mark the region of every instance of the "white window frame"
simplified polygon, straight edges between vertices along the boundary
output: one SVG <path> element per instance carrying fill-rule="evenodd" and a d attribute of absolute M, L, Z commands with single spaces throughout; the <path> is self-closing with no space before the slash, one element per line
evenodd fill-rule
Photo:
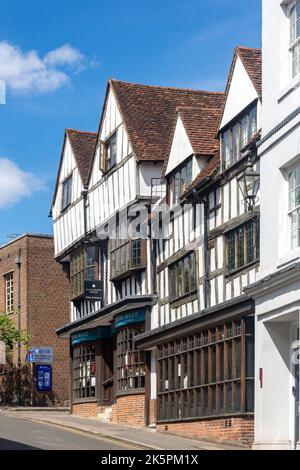
<path fill-rule="evenodd" d="M 290 31 L 290 45 L 289 49 L 291 56 L 291 62 L 292 78 L 294 78 L 300 75 L 300 33 L 298 37 L 297 36 L 297 21 L 299 21 L 299 25 L 300 23 L 300 15 L 298 20 L 297 19 L 296 10 L 298 3 L 300 8 L 300 0 L 293 0 L 289 8 Z M 294 33 L 294 34 L 292 38 L 292 17 L 293 11 L 295 12 L 295 16 Z M 297 54 L 297 58 L 298 64 L 294 70 L 294 54 Z"/>
<path fill-rule="evenodd" d="M 295 204 L 293 207 L 292 204 L 291 194 L 294 193 L 296 196 L 296 189 L 299 188 L 299 194 L 300 192 L 300 183 L 291 190 L 290 183 L 290 178 L 292 174 L 294 174 L 298 168 L 300 172 L 300 162 L 297 163 L 297 164 L 292 167 L 288 170 L 287 178 L 288 184 L 288 215 L 289 221 L 288 225 L 289 229 L 289 243 L 290 249 L 291 251 L 295 251 L 300 249 L 300 234 L 297 246 L 293 246 L 293 233 L 298 230 L 300 231 L 300 222 L 299 224 L 294 230 L 293 228 L 292 219 L 294 214 L 298 215 L 297 214 L 300 210 L 300 202 L 299 200 L 299 204 Z"/>
<path fill-rule="evenodd" d="M 13 273 L 9 273 L 5 275 L 5 295 L 6 309 L 6 313 L 10 314 L 13 313 L 14 309 L 14 288 L 13 277 Z"/>

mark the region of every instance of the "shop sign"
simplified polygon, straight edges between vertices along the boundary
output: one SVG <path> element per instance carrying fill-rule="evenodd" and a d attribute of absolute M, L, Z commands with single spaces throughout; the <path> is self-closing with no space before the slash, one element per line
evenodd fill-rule
<path fill-rule="evenodd" d="M 138 310 L 126 312 L 117 316 L 115 319 L 115 328 L 121 328 L 130 325 L 138 323 L 141 323 L 145 321 L 145 309 L 140 309 Z"/>
<path fill-rule="evenodd" d="M 52 366 L 50 365 L 37 365 L 36 368 L 36 388 L 38 392 L 51 392 L 52 390 Z"/>
<path fill-rule="evenodd" d="M 31 348 L 28 353 L 27 358 L 28 362 L 30 363 L 43 364 L 47 365 L 48 364 L 53 364 L 54 356 L 54 352 L 53 347 L 37 347 L 35 348 Z"/>
<path fill-rule="evenodd" d="M 85 281 L 84 284 L 84 295 L 86 300 L 102 301 L 103 297 L 103 281 Z"/>
<path fill-rule="evenodd" d="M 111 337 L 111 328 L 109 327 L 101 327 L 91 330 L 81 331 L 77 333 L 73 334 L 71 340 L 72 346 L 83 343 L 95 341 L 103 339 L 107 339 Z"/>

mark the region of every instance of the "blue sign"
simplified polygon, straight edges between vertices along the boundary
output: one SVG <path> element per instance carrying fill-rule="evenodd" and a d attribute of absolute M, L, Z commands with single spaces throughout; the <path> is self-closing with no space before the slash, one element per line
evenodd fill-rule
<path fill-rule="evenodd" d="M 139 323 L 143 323 L 145 320 L 145 309 L 141 309 L 139 310 L 131 311 L 118 315 L 115 319 L 115 325 L 114 325 L 116 329 L 124 327 L 130 325 Z"/>
<path fill-rule="evenodd" d="M 51 392 L 52 390 L 52 366 L 48 365 L 37 365 L 36 368 L 36 388 L 38 392 Z"/>
<path fill-rule="evenodd" d="M 82 331 L 74 334 L 72 336 L 71 342 L 72 346 L 79 344 L 84 343 L 90 342 L 103 339 L 107 339 L 111 337 L 111 331 L 110 327 L 100 327 L 95 329 L 91 330 Z"/>

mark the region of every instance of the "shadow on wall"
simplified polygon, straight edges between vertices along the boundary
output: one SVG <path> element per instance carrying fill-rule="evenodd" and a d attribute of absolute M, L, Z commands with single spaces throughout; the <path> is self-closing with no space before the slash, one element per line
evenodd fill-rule
<path fill-rule="evenodd" d="M 52 407 L 61 405 L 53 392 L 41 393 L 36 392 L 34 378 L 31 371 L 30 366 L 26 365 L 21 368 L 21 374 L 20 382 L 21 386 L 20 401 L 21 406 L 29 406 Z M 18 368 L 11 366 L 0 366 L 0 405 L 14 406 L 18 404 Z"/>

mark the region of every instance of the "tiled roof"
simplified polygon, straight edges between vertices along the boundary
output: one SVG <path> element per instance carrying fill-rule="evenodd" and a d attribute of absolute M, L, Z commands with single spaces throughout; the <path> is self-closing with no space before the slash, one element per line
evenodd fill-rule
<path fill-rule="evenodd" d="M 261 49 L 247 48 L 248 47 L 238 46 L 236 49 L 236 53 L 240 58 L 254 86 L 257 92 L 260 97 L 262 96 L 262 53 Z"/>
<path fill-rule="evenodd" d="M 219 169 L 220 165 L 220 156 L 219 151 L 215 156 L 211 158 L 196 178 L 193 182 L 187 189 L 188 190 L 184 193 L 186 194 L 197 187 L 200 183 L 202 183 L 205 179 L 210 178 L 216 175 Z"/>
<path fill-rule="evenodd" d="M 84 186 L 87 186 L 92 159 L 93 159 L 96 142 L 97 134 L 92 132 L 86 132 L 70 129 L 66 129 L 66 133 L 70 141 L 70 142 L 82 181 Z"/>
<path fill-rule="evenodd" d="M 173 88 L 167 88 L 155 86 L 143 85 L 111 80 L 110 84 L 116 96 L 121 114 L 124 121 L 135 156 L 140 161 L 166 161 L 171 143 L 172 135 L 176 121 L 176 108 L 181 107 L 212 108 L 217 108 L 221 107 L 223 100 L 224 93 L 209 92 L 196 90 Z"/>
<path fill-rule="evenodd" d="M 194 153 L 198 155 L 210 156 L 218 152 L 219 146 L 219 141 L 216 137 L 221 111 L 221 106 L 218 108 L 205 108 L 183 107 L 178 108 L 178 113 L 182 121 Z"/>

